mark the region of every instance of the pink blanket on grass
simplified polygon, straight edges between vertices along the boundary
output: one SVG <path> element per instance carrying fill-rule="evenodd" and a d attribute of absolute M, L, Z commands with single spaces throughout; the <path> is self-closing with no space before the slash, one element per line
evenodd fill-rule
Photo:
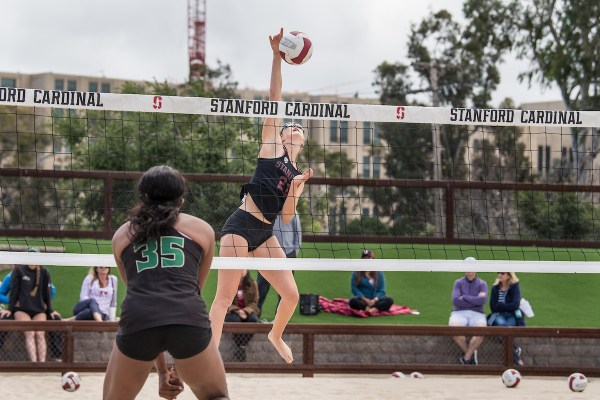
<path fill-rule="evenodd" d="M 418 310 L 414 310 L 405 306 L 393 305 L 391 306 L 390 310 L 382 312 L 378 311 L 373 312 L 369 312 L 361 310 L 356 310 L 349 307 L 349 300 L 344 298 L 336 298 L 332 300 L 326 298 L 322 296 L 319 296 L 319 304 L 322 310 L 326 312 L 335 313 L 350 316 L 355 316 L 364 318 L 372 316 L 398 315 L 403 314 L 419 314 Z"/>

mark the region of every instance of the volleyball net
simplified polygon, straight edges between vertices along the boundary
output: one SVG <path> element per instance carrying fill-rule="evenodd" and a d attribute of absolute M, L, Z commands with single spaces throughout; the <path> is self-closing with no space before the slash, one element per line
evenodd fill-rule
<path fill-rule="evenodd" d="M 215 259 L 214 268 L 425 271 L 464 271 L 466 256 L 488 260 L 475 268 L 482 271 L 565 272 L 598 272 L 600 216 L 597 153 L 600 112 L 527 109 L 478 109 L 311 102 L 311 98 L 276 102 L 260 99 L 234 99 L 77 92 L 0 87 L 0 246 L 2 263 L 66 265 L 114 265 L 109 244 L 113 231 L 126 220 L 128 210 L 138 201 L 135 185 L 142 172 L 155 165 L 167 164 L 181 171 L 189 182 L 184 211 L 210 222 L 218 235 L 226 219 L 239 205 L 240 184 L 250 181 L 255 165 L 263 119 L 270 116 L 302 124 L 309 137 L 298 164 L 304 169 L 311 167 L 315 172 L 297 205 L 304 238 L 299 260 Z M 377 260 L 359 260 L 363 248 L 373 251 Z M 23 251 L 32 246 L 40 248 L 44 253 Z"/>

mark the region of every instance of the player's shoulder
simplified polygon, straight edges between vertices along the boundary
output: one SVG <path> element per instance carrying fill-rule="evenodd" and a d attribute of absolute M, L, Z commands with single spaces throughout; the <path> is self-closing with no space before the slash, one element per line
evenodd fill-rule
<path fill-rule="evenodd" d="M 197 233 L 202 233 L 206 234 L 210 233 L 214 234 L 214 231 L 210 224 L 202 219 L 189 214 L 184 213 L 180 213 L 177 221 L 174 227 L 177 230 L 187 234 L 188 232 Z"/>

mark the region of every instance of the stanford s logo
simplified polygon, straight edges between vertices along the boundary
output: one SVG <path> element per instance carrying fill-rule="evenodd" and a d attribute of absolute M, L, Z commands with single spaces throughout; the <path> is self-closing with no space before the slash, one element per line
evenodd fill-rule
<path fill-rule="evenodd" d="M 405 117 L 405 112 L 404 114 L 405 108 L 404 106 L 398 106 L 396 110 L 396 118 L 399 120 L 403 120 Z"/>
<path fill-rule="evenodd" d="M 154 96 L 153 103 L 153 108 L 156 109 L 161 109 L 162 107 L 162 96 Z"/>

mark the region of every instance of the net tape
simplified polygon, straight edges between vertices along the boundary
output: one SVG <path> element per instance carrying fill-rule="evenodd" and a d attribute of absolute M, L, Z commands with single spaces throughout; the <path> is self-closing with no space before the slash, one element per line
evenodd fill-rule
<path fill-rule="evenodd" d="M 124 94 L 66 91 L 0 87 L 0 105 L 116 111 L 151 112 L 183 114 L 195 114 L 219 116 L 241 116 L 246 117 L 362 121 L 461 125 L 482 124 L 490 126 L 545 126 L 600 127 L 600 111 L 566 111 L 456 108 L 351 104 L 315 103 L 292 101 L 279 101 L 255 100 Z"/>
<path fill-rule="evenodd" d="M 511 272 L 554 273 L 600 273 L 600 262 L 570 261 L 537 261 L 481 260 L 472 261 L 458 260 L 426 260 L 404 259 L 379 259 L 375 260 L 361 259 L 275 258 L 224 258 L 214 257 L 212 264 L 212 269 L 284 270 L 305 271 L 390 271 L 403 272 L 407 271 L 420 272 L 463 272 L 467 271 L 488 272 L 506 271 Z M 109 254 L 87 254 L 0 252 L 0 259 L 3 263 L 12 264 L 53 265 L 68 266 L 116 266 L 113 256 Z"/>

